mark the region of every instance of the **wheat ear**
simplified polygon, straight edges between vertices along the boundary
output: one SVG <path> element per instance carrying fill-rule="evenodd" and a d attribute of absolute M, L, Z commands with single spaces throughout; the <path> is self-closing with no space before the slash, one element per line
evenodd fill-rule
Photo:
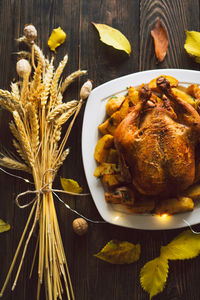
<path fill-rule="evenodd" d="M 68 59 L 68 55 L 65 55 L 63 59 L 59 64 L 58 68 L 57 68 L 53 78 L 52 81 L 52 83 L 50 91 L 50 96 L 49 109 L 50 109 L 55 106 L 53 105 L 57 102 L 56 101 L 58 90 L 58 83 L 61 75 L 65 66 L 66 66 Z"/>
<path fill-rule="evenodd" d="M 11 92 L 13 99 L 15 102 L 19 102 L 20 96 L 19 87 L 17 83 L 12 82 L 11 85 Z"/>
<path fill-rule="evenodd" d="M 0 165 L 4 167 L 6 167 L 12 169 L 24 171 L 30 173 L 32 173 L 31 169 L 25 164 L 11 158 L 6 156 L 5 156 L 1 158 L 0 159 Z"/>
<path fill-rule="evenodd" d="M 25 129 L 24 125 L 20 117 L 20 116 L 17 111 L 13 111 L 13 117 L 15 121 L 16 126 L 19 132 L 21 141 L 21 144 L 23 144 L 23 146 L 27 154 L 28 159 L 31 166 L 33 167 L 34 163 L 34 159 L 32 150 L 30 144 L 29 140 L 30 140 L 27 135 L 27 133 Z"/>
<path fill-rule="evenodd" d="M 14 138 L 12 141 L 15 148 L 17 152 L 23 160 L 27 165 L 30 165 L 29 161 L 24 149 L 23 150 L 23 146 L 21 146 Z"/>
<path fill-rule="evenodd" d="M 47 120 L 50 121 L 55 120 L 55 118 L 59 115 L 63 114 L 65 111 L 74 107 L 77 106 L 78 102 L 77 100 L 71 100 L 70 102 L 64 103 L 61 104 L 56 106 L 49 114 Z"/>
<path fill-rule="evenodd" d="M 67 88 L 76 78 L 86 74 L 88 72 L 85 70 L 78 70 L 74 72 L 68 76 L 66 78 L 63 82 L 60 89 L 60 92 L 63 94 Z"/>
<path fill-rule="evenodd" d="M 41 99 L 41 106 L 45 106 L 47 102 L 48 97 L 51 84 L 53 75 L 53 71 L 54 67 L 53 68 L 52 62 L 48 67 L 44 77 L 43 83 L 44 85 L 44 91 L 42 92 Z"/>

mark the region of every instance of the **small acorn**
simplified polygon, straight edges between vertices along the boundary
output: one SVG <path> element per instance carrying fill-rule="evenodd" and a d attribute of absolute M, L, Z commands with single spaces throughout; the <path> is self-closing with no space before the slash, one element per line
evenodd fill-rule
<path fill-rule="evenodd" d="M 21 59 L 17 62 L 16 66 L 16 70 L 19 76 L 23 78 L 27 75 L 30 75 L 31 71 L 31 66 L 29 62 L 27 62 L 29 61 L 25 59 Z"/>
<path fill-rule="evenodd" d="M 37 31 L 36 29 L 33 25 L 29 24 L 31 25 L 26 25 L 24 28 L 24 35 L 29 42 L 33 43 L 37 36 Z"/>
<path fill-rule="evenodd" d="M 81 236 L 87 233 L 88 228 L 88 224 L 86 220 L 82 218 L 76 218 L 78 219 L 74 219 L 73 224 L 72 222 L 73 229 L 75 233 Z"/>

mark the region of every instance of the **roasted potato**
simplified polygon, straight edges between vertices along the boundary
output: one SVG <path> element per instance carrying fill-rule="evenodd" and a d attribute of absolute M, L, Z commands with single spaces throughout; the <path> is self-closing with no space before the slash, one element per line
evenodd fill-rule
<path fill-rule="evenodd" d="M 128 92 L 127 99 L 128 97 L 129 102 L 129 106 L 133 104 L 134 105 L 136 105 L 139 101 L 139 93 L 135 88 L 131 87 L 129 87 Z"/>
<path fill-rule="evenodd" d="M 123 179 L 121 175 L 119 174 L 104 174 L 102 177 L 102 181 L 105 187 L 107 187 L 109 189 L 113 188 L 123 183 L 124 180 Z"/>
<path fill-rule="evenodd" d="M 172 91 L 174 95 L 183 100 L 191 105 L 195 108 L 196 108 L 197 102 L 188 94 L 181 90 L 177 88 L 172 88 Z"/>
<path fill-rule="evenodd" d="M 131 107 L 135 106 L 139 100 L 138 91 L 131 87 L 130 90 L 130 95 L 128 92 L 128 94 L 124 99 L 119 109 L 117 110 L 104 122 L 98 126 L 99 131 L 103 134 L 109 134 L 114 135 L 114 133 L 116 129 L 119 124 L 131 110 Z M 110 109 L 109 113 L 111 111 L 111 107 Z M 112 106 L 112 101 L 111 104 Z"/>
<path fill-rule="evenodd" d="M 125 96 L 121 95 L 117 95 L 119 96 L 114 96 L 109 99 L 106 105 L 106 113 L 109 117 L 110 116 L 119 109 L 123 102 L 125 98 Z"/>
<path fill-rule="evenodd" d="M 187 197 L 189 197 L 193 199 L 194 200 L 199 200 L 200 198 L 200 184 L 196 184 L 190 187 L 184 192 L 184 196 Z"/>
<path fill-rule="evenodd" d="M 200 89 L 198 85 L 197 84 L 193 84 L 191 85 L 186 89 L 186 93 L 187 93 L 193 97 L 197 99 L 200 99 Z"/>
<path fill-rule="evenodd" d="M 157 78 L 162 77 L 166 78 L 170 83 L 170 86 L 173 87 L 177 87 L 178 85 L 178 80 L 175 78 L 171 76 L 167 75 L 161 75 L 157 77 L 153 79 L 152 79 L 148 85 L 148 86 L 151 90 L 159 92 L 159 90 L 156 83 L 157 79 Z"/>
<path fill-rule="evenodd" d="M 94 172 L 94 176 L 96 177 L 100 177 L 104 175 L 113 174 L 119 173 L 120 170 L 118 165 L 111 163 L 100 163 L 102 164 L 98 165 Z"/>
<path fill-rule="evenodd" d="M 108 134 L 107 134 L 98 140 L 98 141 L 95 148 L 94 157 L 96 161 L 100 163 L 105 162 L 106 162 L 109 152 L 109 148 L 111 148 L 113 144 L 113 139 L 114 139 L 112 135 Z"/>
<path fill-rule="evenodd" d="M 109 134 L 114 135 L 114 133 L 118 125 L 121 121 L 122 120 L 121 116 L 120 111 L 117 111 L 113 113 L 111 117 L 107 119 L 107 120 L 98 126 L 99 131 L 103 134 Z"/>
<path fill-rule="evenodd" d="M 166 213 L 168 214 L 172 214 L 189 211 L 192 211 L 194 207 L 194 203 L 192 199 L 188 197 L 179 197 L 177 198 L 171 198 L 161 201 L 156 205 L 156 209 L 155 210 L 156 214 L 162 214 Z"/>

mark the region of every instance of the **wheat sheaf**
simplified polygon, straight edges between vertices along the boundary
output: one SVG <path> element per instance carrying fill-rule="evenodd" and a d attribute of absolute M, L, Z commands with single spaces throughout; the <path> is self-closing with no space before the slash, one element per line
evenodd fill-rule
<path fill-rule="evenodd" d="M 92 88 L 91 82 L 87 81 L 82 87 L 80 93 L 80 99 L 66 102 L 63 102 L 63 95 L 69 85 L 79 76 L 86 74 L 85 70 L 78 70 L 67 77 L 62 83 L 60 78 L 68 59 L 67 54 L 59 64 L 56 70 L 54 69 L 53 60 L 46 59 L 41 50 L 34 42 L 37 35 L 37 31 L 33 25 L 27 25 L 24 29 L 24 36 L 19 39 L 27 44 L 30 48 L 30 53 L 21 53 L 28 58 L 21 58 L 17 63 L 17 72 L 21 79 L 19 82 L 11 84 L 11 91 L 0 90 L 0 103 L 1 107 L 7 110 L 12 114 L 13 118 L 9 125 L 11 131 L 13 135 L 13 144 L 19 156 L 20 160 L 6 156 L 3 152 L 0 156 L 0 165 L 4 167 L 25 171 L 32 174 L 35 187 L 31 210 L 12 262 L 0 294 L 2 296 L 9 280 L 19 254 L 21 249 L 22 254 L 12 288 L 12 291 L 16 286 L 28 245 L 37 224 L 39 224 L 39 229 L 33 262 L 32 269 L 35 261 L 35 258 L 38 254 L 38 275 L 37 298 L 39 300 L 41 286 L 44 281 L 46 299 L 52 300 L 61 299 L 65 288 L 68 299 L 75 299 L 61 236 L 55 208 L 52 190 L 52 184 L 59 168 L 63 163 L 70 151 L 66 147 L 66 143 L 72 127 L 84 100 L 87 98 Z M 62 140 L 61 138 L 62 126 L 67 122 L 70 117 L 72 117 Z"/>

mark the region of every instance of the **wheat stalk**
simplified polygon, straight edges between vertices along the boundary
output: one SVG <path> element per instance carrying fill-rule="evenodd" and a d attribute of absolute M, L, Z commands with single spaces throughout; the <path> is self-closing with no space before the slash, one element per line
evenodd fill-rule
<path fill-rule="evenodd" d="M 30 173 L 32 173 L 30 168 L 25 164 L 13 159 L 9 157 L 3 156 L 4 157 L 0 158 L 0 164 L 1 166 L 16 170 L 16 169 Z"/>
<path fill-rule="evenodd" d="M 61 85 L 60 77 L 67 62 L 69 56 L 65 56 L 54 72 L 53 60 L 50 61 L 45 58 L 40 48 L 26 39 L 22 38 L 31 48 L 32 65 L 35 71 L 32 78 L 27 70 L 19 70 L 22 75 L 22 81 L 11 84 L 11 92 L 0 90 L 0 105 L 4 108 L 11 112 L 14 120 L 9 123 L 10 129 L 14 137 L 13 144 L 19 156 L 23 159 L 23 163 L 4 155 L 0 158 L 0 165 L 32 173 L 35 186 L 35 198 L 31 202 L 33 205 L 23 233 L 4 284 L 0 294 L 2 296 L 17 260 L 20 250 L 24 247 L 12 288 L 13 291 L 17 283 L 23 263 L 29 242 L 37 223 L 39 222 L 39 233 L 32 265 L 31 268 L 31 274 L 38 253 L 38 277 L 37 300 L 40 298 L 40 287 L 44 280 L 47 300 L 53 300 L 62 299 L 63 289 L 62 282 L 63 280 L 68 300 L 75 300 L 68 266 L 65 254 L 55 209 L 52 191 L 52 184 L 58 170 L 65 160 L 69 153 L 69 149 L 65 149 L 66 143 L 75 120 L 82 105 L 83 99 L 79 101 L 74 100 L 64 103 L 62 94 L 70 83 L 77 77 L 86 73 L 86 71 L 77 71 L 68 76 Z M 62 125 L 73 115 L 74 115 L 60 144 Z M 29 228 L 28 238 L 24 238 Z M 29 192 L 24 192 L 23 195 Z"/>
<path fill-rule="evenodd" d="M 49 121 L 55 120 L 56 117 L 57 119 L 57 116 L 61 115 L 68 110 L 75 107 L 76 105 L 77 107 L 78 101 L 76 100 L 72 100 L 67 103 L 63 103 L 58 105 L 53 109 L 52 109 L 50 113 L 48 114 L 47 119 Z"/>
<path fill-rule="evenodd" d="M 50 91 L 50 96 L 49 109 L 50 111 L 50 108 L 54 107 L 55 104 L 57 99 L 58 89 L 58 83 L 61 75 L 65 66 L 66 66 L 68 59 L 68 55 L 65 55 L 65 56 L 61 62 L 60 62 L 58 67 L 56 71 L 52 80 L 52 83 Z"/>
<path fill-rule="evenodd" d="M 66 78 L 63 82 L 60 89 L 60 92 L 63 94 L 67 88 L 76 78 L 86 74 L 88 72 L 85 70 L 78 70 L 74 72 L 68 76 Z"/>

